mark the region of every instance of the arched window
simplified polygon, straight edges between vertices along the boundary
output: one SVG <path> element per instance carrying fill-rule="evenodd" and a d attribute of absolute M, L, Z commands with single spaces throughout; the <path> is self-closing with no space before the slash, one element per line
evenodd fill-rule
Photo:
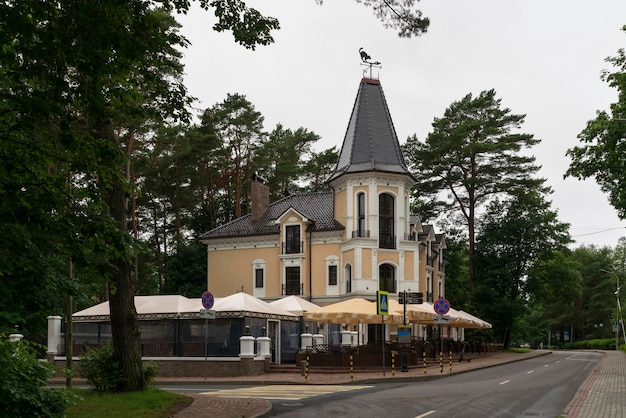
<path fill-rule="evenodd" d="M 365 193 L 358 193 L 357 198 L 357 214 L 358 220 L 357 229 L 358 237 L 366 237 L 366 218 L 365 197 Z"/>
<path fill-rule="evenodd" d="M 381 264 L 379 267 L 379 290 L 387 291 L 391 293 L 396 293 L 395 278 L 395 267 L 390 264 Z"/>
<path fill-rule="evenodd" d="M 345 273 L 344 275 L 345 277 L 346 293 L 351 293 L 352 290 L 351 287 L 352 271 L 351 266 L 352 265 L 348 264 L 345 267 Z"/>
<path fill-rule="evenodd" d="M 379 195 L 379 247 L 382 248 L 395 249 L 394 221 L 394 197 L 386 192 Z"/>

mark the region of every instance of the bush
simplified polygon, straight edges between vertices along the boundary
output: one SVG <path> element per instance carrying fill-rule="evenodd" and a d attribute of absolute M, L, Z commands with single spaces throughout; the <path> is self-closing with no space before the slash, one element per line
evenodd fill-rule
<path fill-rule="evenodd" d="M 103 391 L 114 390 L 124 379 L 121 368 L 118 362 L 114 361 L 114 351 L 111 344 L 106 344 L 96 349 L 88 349 L 86 353 L 81 357 L 78 367 L 78 371 L 80 376 L 86 379 L 88 384 L 94 388 L 92 389 Z"/>
<path fill-rule="evenodd" d="M 36 358 L 36 351 L 32 344 L 25 341 L 13 342 L 7 340 L 4 336 L 0 336 L 0 409 L 2 416 L 51 418 L 64 417 L 68 407 L 76 397 L 63 389 L 52 389 L 46 388 L 49 378 L 54 374 L 55 370 L 53 366 L 45 361 L 41 361 Z"/>
<path fill-rule="evenodd" d="M 81 358 L 78 368 L 79 375 L 87 380 L 87 382 L 94 390 L 103 391 L 114 391 L 124 379 L 122 370 L 118 362 L 114 361 L 114 351 L 113 347 L 110 343 L 101 346 L 96 349 L 89 349 Z M 146 384 L 150 383 L 157 375 L 157 364 L 153 362 L 148 362 L 143 364 L 143 371 Z"/>

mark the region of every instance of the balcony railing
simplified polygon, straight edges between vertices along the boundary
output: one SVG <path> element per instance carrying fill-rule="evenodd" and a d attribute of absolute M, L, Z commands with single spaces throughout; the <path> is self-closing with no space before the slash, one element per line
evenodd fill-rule
<path fill-rule="evenodd" d="M 282 294 L 283 296 L 288 295 L 296 295 L 298 296 L 303 295 L 303 289 L 302 282 L 298 284 L 288 285 L 282 284 Z"/>
<path fill-rule="evenodd" d="M 404 240 L 407 241 L 417 241 L 417 233 L 404 233 Z"/>
<path fill-rule="evenodd" d="M 352 238 L 369 238 L 370 236 L 370 231 L 368 230 L 363 230 L 359 231 L 357 230 L 353 230 L 352 233 Z"/>
<path fill-rule="evenodd" d="M 299 254 L 303 252 L 303 241 L 298 241 L 300 242 L 283 242 L 282 245 L 282 254 Z"/>
<path fill-rule="evenodd" d="M 396 237 L 392 235 L 381 235 L 379 238 L 379 248 L 390 249 L 395 249 L 396 247 Z"/>

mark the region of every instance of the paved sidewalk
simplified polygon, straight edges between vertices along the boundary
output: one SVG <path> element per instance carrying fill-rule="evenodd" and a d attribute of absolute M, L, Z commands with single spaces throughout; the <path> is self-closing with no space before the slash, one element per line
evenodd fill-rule
<path fill-rule="evenodd" d="M 567 418 L 585 418 L 589 417 L 600 418 L 621 418 L 626 417 L 626 354 L 622 351 L 604 351 L 605 355 L 596 368 L 583 384 L 566 410 Z"/>

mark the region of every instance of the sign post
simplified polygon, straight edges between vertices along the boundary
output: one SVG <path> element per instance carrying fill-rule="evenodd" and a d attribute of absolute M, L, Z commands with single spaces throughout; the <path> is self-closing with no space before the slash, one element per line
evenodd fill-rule
<path fill-rule="evenodd" d="M 445 315 L 449 312 L 450 308 L 450 303 L 447 299 L 440 297 L 434 304 L 433 306 L 435 313 L 441 316 Z M 443 353 L 443 343 L 442 326 L 440 321 L 439 327 L 440 339 L 441 346 L 440 357 Z M 448 321 L 449 323 L 449 316 Z"/>
<path fill-rule="evenodd" d="M 205 319 L 205 328 L 204 332 L 205 336 L 204 348 L 205 356 L 205 382 L 208 378 L 208 318 L 215 319 L 215 311 L 210 310 L 214 304 L 214 297 L 211 292 L 205 291 L 202 295 L 202 302 L 204 309 L 200 311 L 200 317 Z"/>
<path fill-rule="evenodd" d="M 385 376 L 385 351 L 384 347 L 385 341 L 385 336 L 384 317 L 389 314 L 389 309 L 388 296 L 389 292 L 378 290 L 377 293 L 377 314 L 381 316 L 382 326 L 382 336 L 381 340 L 382 344 L 382 358 L 383 376 Z"/>

